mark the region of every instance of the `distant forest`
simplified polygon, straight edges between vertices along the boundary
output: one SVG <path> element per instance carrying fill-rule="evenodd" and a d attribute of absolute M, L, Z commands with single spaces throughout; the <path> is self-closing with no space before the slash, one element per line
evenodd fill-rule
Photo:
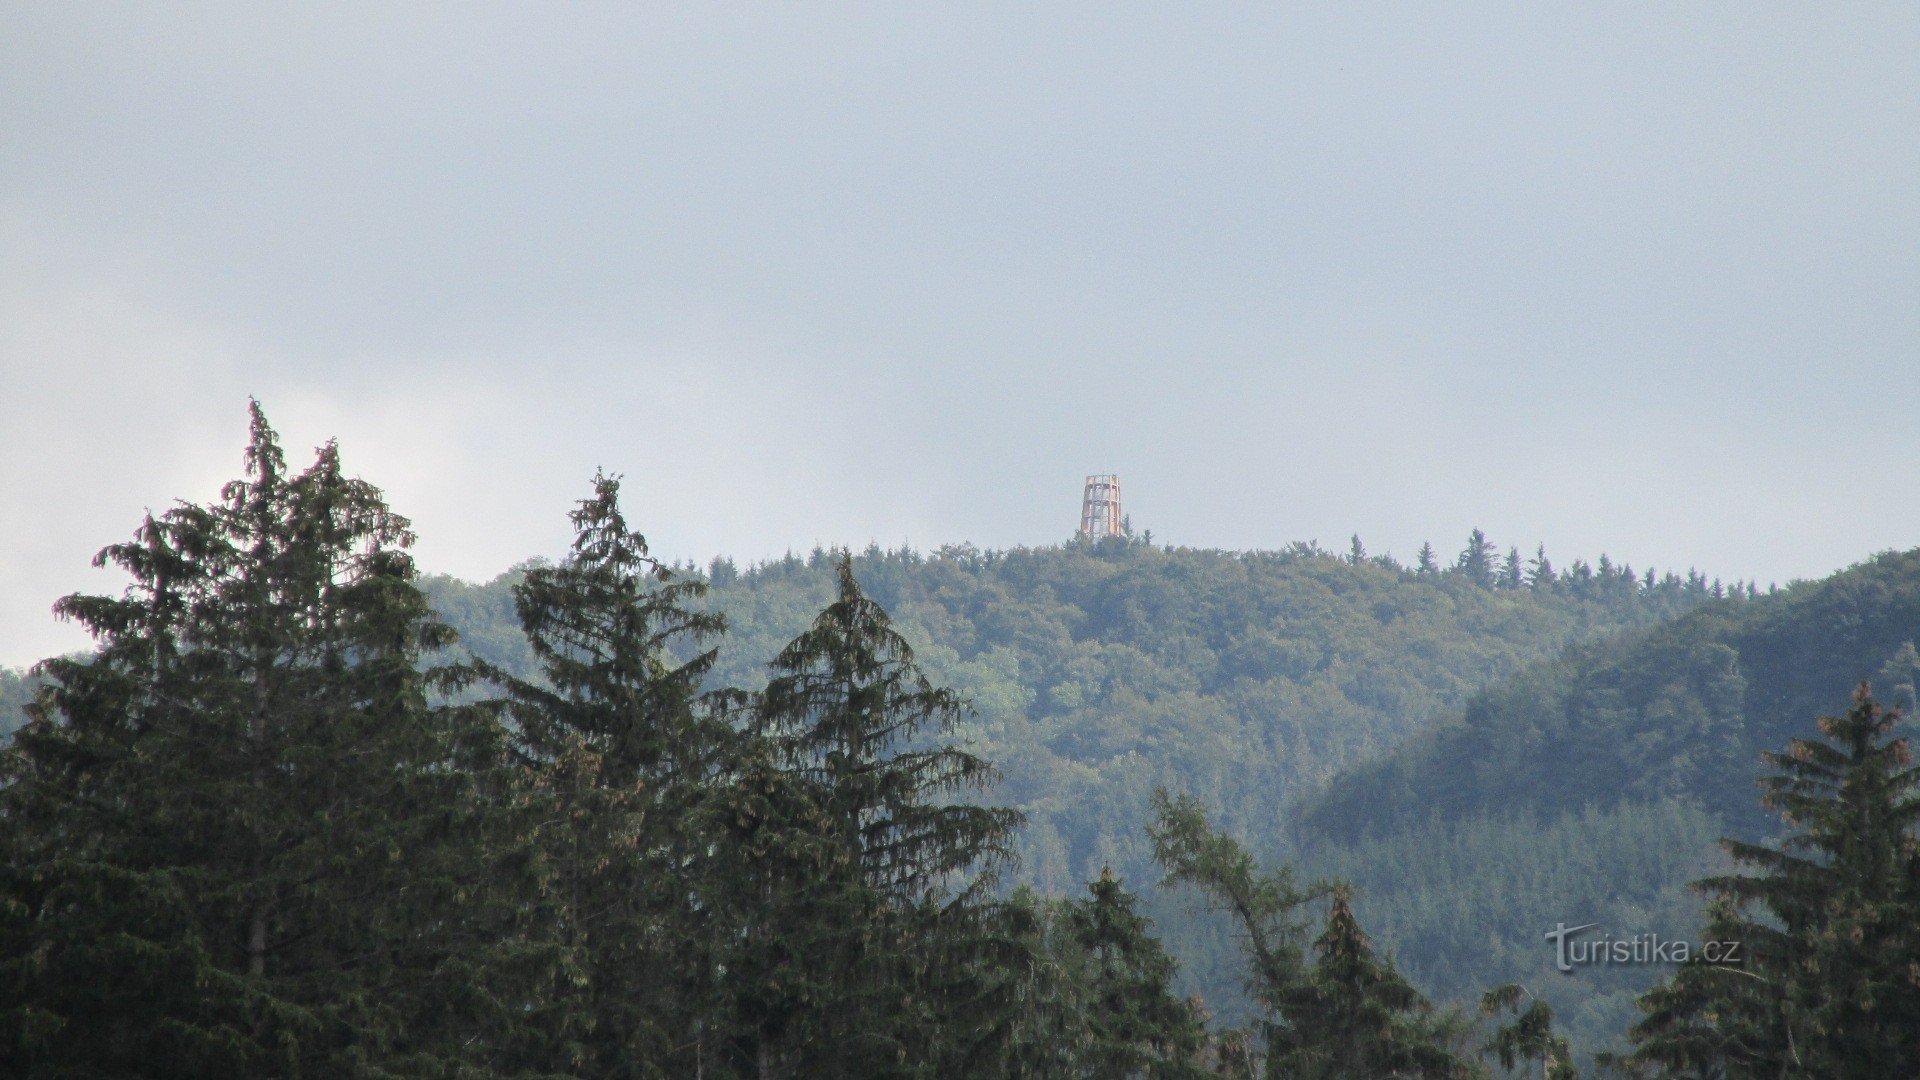
<path fill-rule="evenodd" d="M 749 567 L 662 565 L 623 514 L 615 477 L 583 488 L 572 551 L 479 586 L 417 573 L 408 525 L 328 447 L 296 472 L 256 406 L 245 472 L 215 504 L 177 506 L 104 554 L 135 582 L 122 597 L 67 597 L 59 611 L 95 632 L 98 651 L 0 675 L 0 727 L 17 728 L 0 761 L 0 1072 L 23 1076 L 1073 1076 L 1913 1075 L 1920 1067 L 1920 804 L 1898 713 L 1920 686 L 1920 551 L 1779 591 L 1494 547 L 1477 530 L 1444 562 L 1428 544 L 1410 567 L 1351 547 L 1240 554 L 1164 547 L 1144 535 L 1038 549 L 816 552 Z M 1712 960 L 1560 970 L 1543 930 L 1576 924 L 1746 945 L 1739 969 Z"/>
<path fill-rule="evenodd" d="M 871 548 L 850 557 L 854 575 L 914 647 L 918 664 L 970 703 L 957 731 L 973 751 L 997 763 L 1004 774 L 989 798 L 1027 814 L 1014 879 L 1053 894 L 1072 890 L 1107 866 L 1137 881 L 1154 872 L 1143 828 L 1157 787 L 1201 795 L 1226 829 L 1263 845 L 1283 844 L 1295 804 L 1351 765 L 1377 758 L 1431 721 L 1457 711 L 1476 690 L 1570 644 L 1658 623 L 1715 597 L 1751 595 L 1751 585 L 1725 586 L 1698 573 L 1654 575 L 1601 558 L 1556 568 L 1545 553 L 1501 555 L 1476 531 L 1443 570 L 1426 550 L 1423 570 L 1354 550 L 1338 556 L 1307 543 L 1283 551 L 1243 553 L 1164 547 L 1140 538 L 993 552 L 952 545 L 929 554 Z M 756 688 L 767 678 L 766 662 L 832 597 L 838 553 L 819 550 L 740 569 L 724 559 L 675 571 L 711 586 L 696 606 L 728 620 L 708 685 Z M 514 590 L 524 579 L 524 567 L 481 586 L 430 576 L 422 582 L 433 607 L 460 635 L 461 647 L 518 677 L 535 678 L 538 666 L 515 617 Z"/>

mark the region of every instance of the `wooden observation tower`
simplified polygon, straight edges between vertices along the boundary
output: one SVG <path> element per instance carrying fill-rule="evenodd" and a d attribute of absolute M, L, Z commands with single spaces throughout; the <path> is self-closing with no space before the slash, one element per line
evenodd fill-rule
<path fill-rule="evenodd" d="M 1122 506 L 1119 478 L 1114 474 L 1099 474 L 1086 477 L 1079 534 L 1082 539 L 1096 541 L 1107 537 L 1124 535 Z"/>

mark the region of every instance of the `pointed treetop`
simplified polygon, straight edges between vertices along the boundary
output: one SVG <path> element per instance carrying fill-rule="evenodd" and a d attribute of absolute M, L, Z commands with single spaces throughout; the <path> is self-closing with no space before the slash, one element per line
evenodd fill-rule
<path fill-rule="evenodd" d="M 245 468 L 247 475 L 257 482 L 270 484 L 285 472 L 285 459 L 276 433 L 271 426 L 258 399 L 249 398 L 250 437 L 245 454 Z"/>

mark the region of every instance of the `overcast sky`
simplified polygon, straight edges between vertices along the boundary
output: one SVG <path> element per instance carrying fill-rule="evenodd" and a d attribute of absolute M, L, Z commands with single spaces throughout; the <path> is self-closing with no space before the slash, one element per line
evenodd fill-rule
<path fill-rule="evenodd" d="M 565 544 L 565 512 L 598 466 L 626 473 L 630 515 L 668 557 L 764 557 L 819 544 L 1051 544 L 1072 531 L 1085 473 L 1118 471 L 1135 524 L 1172 543 L 1243 548 L 1361 537 L 1406 558 L 1427 538 L 1452 553 L 1476 524 L 1505 546 L 1785 582 L 1920 539 L 1920 9 L 1911 4 L 1407 5 L 670 5 L 113 5 L 61 2 L 0 9 L 0 663 L 20 664 L 85 640 L 47 615 L 56 595 L 115 584 L 87 559 L 175 498 L 205 501 L 239 469 L 247 395 L 257 395 L 296 451 L 338 435 L 347 462 L 417 522 L 424 566 L 478 579 Z"/>

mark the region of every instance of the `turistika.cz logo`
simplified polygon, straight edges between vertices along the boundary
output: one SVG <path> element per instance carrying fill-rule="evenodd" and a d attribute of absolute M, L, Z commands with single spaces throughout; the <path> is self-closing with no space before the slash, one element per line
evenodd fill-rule
<path fill-rule="evenodd" d="M 1651 963 L 1684 964 L 1697 957 L 1706 963 L 1737 966 L 1742 962 L 1742 943 L 1738 941 L 1709 941 L 1696 944 L 1683 940 L 1663 939 L 1656 933 L 1642 933 L 1627 937 L 1618 937 L 1606 932 L 1597 937 L 1575 937 L 1599 925 L 1592 923 L 1570 927 L 1562 922 L 1543 936 L 1555 944 L 1557 970 L 1564 973 L 1573 971 L 1576 966 L 1647 964 Z"/>

